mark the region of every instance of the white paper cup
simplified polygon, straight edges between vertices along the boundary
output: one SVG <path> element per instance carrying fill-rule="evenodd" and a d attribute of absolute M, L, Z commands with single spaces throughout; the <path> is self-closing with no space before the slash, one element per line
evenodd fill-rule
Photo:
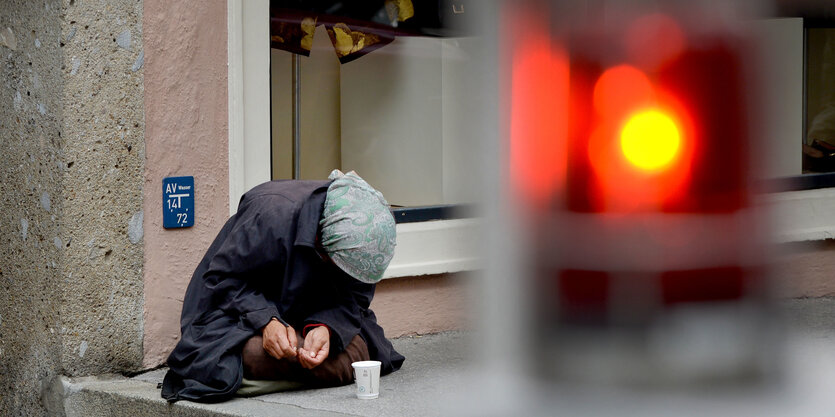
<path fill-rule="evenodd" d="M 381 362 L 377 361 L 361 361 L 351 363 L 354 370 L 356 384 L 357 390 L 356 394 L 358 399 L 374 399 L 379 397 Z"/>

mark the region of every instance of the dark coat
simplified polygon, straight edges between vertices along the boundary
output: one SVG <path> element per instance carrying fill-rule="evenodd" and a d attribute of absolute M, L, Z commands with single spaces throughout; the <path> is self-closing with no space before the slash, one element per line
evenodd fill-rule
<path fill-rule="evenodd" d="M 367 345 L 371 359 L 381 361 L 383 374 L 399 369 L 405 358 L 394 350 L 369 307 L 376 286 L 352 278 L 333 264 L 323 261 L 315 251 L 316 234 L 329 181 L 273 181 L 255 187 L 242 197 L 237 213 L 228 220 L 196 269 L 186 292 L 181 318 L 182 337 L 166 362 L 170 369 L 163 382 L 162 396 L 170 401 L 187 400 L 208 402 L 225 400 L 234 395 L 242 381 L 242 347 L 249 338 L 257 334 L 274 317 L 298 330 L 311 323 L 324 323 L 331 329 L 331 356 L 341 351 L 359 333 Z"/>

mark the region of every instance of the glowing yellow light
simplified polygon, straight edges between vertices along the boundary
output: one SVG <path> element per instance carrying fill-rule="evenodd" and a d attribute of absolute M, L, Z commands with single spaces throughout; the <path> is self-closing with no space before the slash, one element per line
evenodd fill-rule
<path fill-rule="evenodd" d="M 657 170 L 663 168 L 675 158 L 680 148 L 680 136 L 679 131 L 675 123 L 670 117 L 658 110 L 647 110 L 635 114 L 628 120 L 621 133 L 621 148 L 627 160 L 639 168 L 650 171 Z"/>

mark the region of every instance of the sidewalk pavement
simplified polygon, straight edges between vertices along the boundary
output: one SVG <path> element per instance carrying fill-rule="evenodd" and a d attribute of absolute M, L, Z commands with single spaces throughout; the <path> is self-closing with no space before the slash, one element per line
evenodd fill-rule
<path fill-rule="evenodd" d="M 202 404 L 185 401 L 169 404 L 161 398 L 157 384 L 162 381 L 165 369 L 155 370 L 129 379 L 118 375 L 64 379 L 66 416 L 347 416 L 445 416 L 449 415 L 492 416 L 514 415 L 559 416 L 736 416 L 745 415 L 774 416 L 800 415 L 805 416 L 835 416 L 835 397 L 830 393 L 835 384 L 835 298 L 788 300 L 782 303 L 786 330 L 777 344 L 783 353 L 775 358 L 781 370 L 781 377 L 759 386 L 749 384 L 698 386 L 683 390 L 672 387 L 646 389 L 636 386 L 586 386 L 563 382 L 548 383 L 525 378 L 515 380 L 495 373 L 495 369 L 480 369 L 470 360 L 477 347 L 468 333 L 454 332 L 394 339 L 393 344 L 407 359 L 402 369 L 382 378 L 380 398 L 373 400 L 358 400 L 354 394 L 355 386 L 276 393 L 250 398 L 238 398 L 218 404 Z M 525 358 L 531 363 L 542 363 L 549 358 Z"/>

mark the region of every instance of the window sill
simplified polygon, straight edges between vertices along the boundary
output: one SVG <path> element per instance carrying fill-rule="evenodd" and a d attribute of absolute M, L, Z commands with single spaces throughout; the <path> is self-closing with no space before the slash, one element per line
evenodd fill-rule
<path fill-rule="evenodd" d="M 481 241 L 479 237 L 480 220 L 476 218 L 457 219 L 397 223 L 397 249 L 383 279 L 428 275 L 476 270 L 480 267 L 479 249 Z M 762 195 L 760 201 L 769 212 L 774 239 L 778 243 L 783 243 L 835 239 L 835 187 L 769 193 Z"/>
<path fill-rule="evenodd" d="M 478 255 L 479 245 L 479 232 L 480 220 L 471 218 L 461 219 L 430 221 L 397 224 L 397 245 L 394 257 L 382 279 L 458 272 L 478 269 L 480 263 Z"/>
<path fill-rule="evenodd" d="M 782 192 L 764 195 L 764 202 L 770 211 L 776 241 L 780 243 L 830 239 L 835 238 L 835 188 L 814 189 Z"/>
<path fill-rule="evenodd" d="M 475 270 L 480 267 L 479 249 L 480 245 L 479 230 L 480 220 L 476 218 L 455 219 L 401 223 L 397 223 L 397 249 L 383 279 L 459 272 Z M 760 201 L 768 211 L 775 243 L 783 243 L 835 239 L 835 187 L 769 193 L 762 195 Z"/>

